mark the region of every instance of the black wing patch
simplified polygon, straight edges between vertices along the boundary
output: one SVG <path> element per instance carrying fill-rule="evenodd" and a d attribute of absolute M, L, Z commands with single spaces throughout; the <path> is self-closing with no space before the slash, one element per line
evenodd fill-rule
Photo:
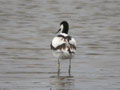
<path fill-rule="evenodd" d="M 66 44 L 64 43 L 56 47 L 53 46 L 51 42 L 50 48 L 51 46 L 51 50 L 57 50 L 66 49 Z"/>
<path fill-rule="evenodd" d="M 71 40 L 71 36 L 66 36 L 66 37 L 62 35 L 58 35 L 57 37 L 61 37 L 64 38 L 65 41 L 67 38 L 68 42 Z"/>

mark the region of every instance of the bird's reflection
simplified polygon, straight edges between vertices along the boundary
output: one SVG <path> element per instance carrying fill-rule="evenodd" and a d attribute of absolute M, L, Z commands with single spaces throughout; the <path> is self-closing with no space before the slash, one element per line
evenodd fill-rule
<path fill-rule="evenodd" d="M 49 90 L 75 90 L 74 85 L 74 77 L 72 76 L 52 76 L 50 77 L 50 81 L 51 89 Z"/>

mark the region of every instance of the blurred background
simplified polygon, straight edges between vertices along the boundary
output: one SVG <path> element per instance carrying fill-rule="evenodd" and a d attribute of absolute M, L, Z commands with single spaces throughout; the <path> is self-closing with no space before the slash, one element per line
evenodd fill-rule
<path fill-rule="evenodd" d="M 60 90 L 120 90 L 120 0 L 0 0 L 0 90 Z M 77 50 L 75 58 L 72 59 L 72 70 L 71 76 L 68 76 L 67 70 L 68 68 L 68 60 L 61 61 L 61 72 L 60 77 L 57 77 L 57 58 L 53 57 L 50 48 L 51 39 L 55 36 L 55 32 L 59 29 L 59 23 L 64 20 L 68 21 L 70 26 L 69 34 L 75 38 L 77 42 Z"/>

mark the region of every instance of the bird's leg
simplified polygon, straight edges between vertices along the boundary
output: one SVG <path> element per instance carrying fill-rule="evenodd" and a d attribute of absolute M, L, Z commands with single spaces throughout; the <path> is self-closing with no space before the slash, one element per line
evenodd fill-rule
<path fill-rule="evenodd" d="M 71 74 L 71 59 L 69 59 L 69 68 L 68 71 L 70 77 Z"/>
<path fill-rule="evenodd" d="M 60 73 L 60 61 L 58 57 L 58 77 Z"/>

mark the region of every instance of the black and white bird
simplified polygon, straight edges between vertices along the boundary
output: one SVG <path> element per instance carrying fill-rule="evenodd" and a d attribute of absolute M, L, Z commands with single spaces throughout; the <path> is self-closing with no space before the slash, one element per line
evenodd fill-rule
<path fill-rule="evenodd" d="M 50 46 L 54 56 L 58 58 L 58 73 L 60 73 L 60 59 L 69 59 L 69 67 L 68 71 L 70 75 L 71 67 L 71 60 L 75 54 L 76 50 L 76 43 L 75 39 L 68 35 L 69 27 L 69 25 L 67 21 L 62 21 L 60 24 L 60 28 L 57 32 L 57 33 L 60 32 L 56 37 L 54 37 L 52 41 Z"/>

